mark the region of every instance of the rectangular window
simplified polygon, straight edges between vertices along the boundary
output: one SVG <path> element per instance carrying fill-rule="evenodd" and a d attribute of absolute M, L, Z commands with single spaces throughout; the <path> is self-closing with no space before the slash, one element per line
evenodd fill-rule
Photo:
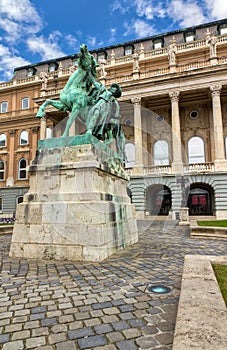
<path fill-rule="evenodd" d="M 28 109 L 29 107 L 29 98 L 23 98 L 22 101 L 22 109 Z"/>
<path fill-rule="evenodd" d="M 185 37 L 186 42 L 190 42 L 194 41 L 194 35 L 189 35 Z"/>
<path fill-rule="evenodd" d="M 162 48 L 162 42 L 158 42 L 154 43 L 154 49 L 158 49 Z"/>
<path fill-rule="evenodd" d="M 221 36 L 222 35 L 227 34 L 227 28 L 221 28 L 220 31 Z"/>
<path fill-rule="evenodd" d="M 1 197 L 0 198 L 0 211 L 2 211 L 3 205 L 3 201 Z"/>
<path fill-rule="evenodd" d="M 8 103 L 9 102 L 5 101 L 1 103 L 1 113 L 5 113 L 8 112 Z"/>

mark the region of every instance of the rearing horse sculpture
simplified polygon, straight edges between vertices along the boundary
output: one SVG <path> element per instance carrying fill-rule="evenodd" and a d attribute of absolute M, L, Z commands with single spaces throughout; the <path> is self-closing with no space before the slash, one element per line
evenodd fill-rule
<path fill-rule="evenodd" d="M 38 118 L 44 117 L 44 110 L 49 104 L 59 110 L 66 112 L 70 112 L 69 118 L 67 122 L 65 130 L 62 136 L 68 136 L 69 130 L 72 124 L 79 114 L 88 104 L 88 96 L 92 89 L 92 82 L 90 78 L 88 72 L 96 79 L 96 68 L 97 64 L 93 56 L 89 53 L 86 45 L 80 45 L 80 52 L 78 62 L 78 67 L 76 71 L 71 75 L 62 91 L 60 93 L 60 101 L 48 99 L 41 105 L 36 116 Z"/>

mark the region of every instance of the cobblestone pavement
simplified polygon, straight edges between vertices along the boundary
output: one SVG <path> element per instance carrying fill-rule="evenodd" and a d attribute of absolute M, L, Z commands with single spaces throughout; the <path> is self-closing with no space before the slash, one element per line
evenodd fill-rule
<path fill-rule="evenodd" d="M 7 350 L 33 349 L 46 350 L 72 350 L 79 349 L 112 350 L 125 350 L 148 349 L 168 350 L 172 348 L 173 335 L 180 289 L 183 264 L 185 254 L 195 254 L 222 255 L 227 254 L 227 244 L 223 241 L 190 239 L 188 227 L 173 226 L 173 222 L 143 221 L 138 223 L 140 235 L 140 241 L 125 251 L 119 253 L 100 263 L 89 263 L 41 261 L 22 259 L 12 259 L 8 257 L 10 235 L 0 236 L 1 270 L 0 303 L 0 349 Z M 172 287 L 169 294 L 154 294 L 148 291 L 148 286 L 159 283 Z"/>

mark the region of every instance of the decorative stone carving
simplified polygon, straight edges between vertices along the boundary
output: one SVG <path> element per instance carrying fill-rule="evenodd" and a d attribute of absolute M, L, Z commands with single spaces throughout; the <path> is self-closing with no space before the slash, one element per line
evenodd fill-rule
<path fill-rule="evenodd" d="M 169 92 L 169 95 L 171 102 L 179 102 L 180 92 L 178 91 L 171 91 L 173 92 Z"/>
<path fill-rule="evenodd" d="M 170 66 L 172 65 L 176 65 L 176 55 L 177 49 L 175 37 L 172 38 L 174 39 L 172 39 L 170 44 L 168 48 L 168 57 Z"/>
<path fill-rule="evenodd" d="M 99 61 L 100 65 L 100 72 L 101 78 L 105 78 L 107 74 L 106 69 L 105 71 L 106 61 L 107 60 L 103 59 Z"/>
<path fill-rule="evenodd" d="M 144 58 L 144 47 L 142 43 L 141 42 L 139 57 L 140 55 L 140 59 Z"/>
<path fill-rule="evenodd" d="M 39 75 L 39 77 L 41 81 L 42 85 L 41 90 L 43 90 L 47 89 L 48 78 L 48 74 L 45 72 L 41 72 Z"/>
<path fill-rule="evenodd" d="M 220 96 L 221 91 L 222 87 L 222 86 L 221 84 L 217 84 L 217 85 L 210 86 L 210 89 L 212 97 L 216 96 Z"/>
<path fill-rule="evenodd" d="M 138 53 L 134 53 L 132 57 L 133 57 L 133 72 L 138 72 L 140 71 L 139 62 L 139 55 Z"/>
<path fill-rule="evenodd" d="M 210 46 L 210 58 L 214 58 L 215 57 L 216 59 L 217 54 L 216 50 L 217 42 L 218 42 L 217 37 L 213 36 L 211 36 L 211 34 L 209 30 L 210 29 L 207 29 L 206 38 L 206 44 Z"/>
<path fill-rule="evenodd" d="M 141 97 L 133 97 L 132 99 L 131 97 L 131 102 L 136 105 L 141 105 L 141 101 L 142 101 Z"/>
<path fill-rule="evenodd" d="M 111 65 L 114 65 L 115 63 L 115 54 L 114 50 L 112 50 L 111 55 Z"/>

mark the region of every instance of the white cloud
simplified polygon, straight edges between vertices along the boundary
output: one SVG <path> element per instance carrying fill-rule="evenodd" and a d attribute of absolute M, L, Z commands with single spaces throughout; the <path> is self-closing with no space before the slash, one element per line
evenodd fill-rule
<path fill-rule="evenodd" d="M 138 15 L 138 16 L 142 17 L 145 16 L 145 18 L 149 20 L 154 18 L 154 9 L 152 3 L 152 1 L 146 0 L 136 0 L 136 11 Z"/>
<path fill-rule="evenodd" d="M 28 35 L 29 34 L 38 32 L 43 26 L 42 21 L 39 15 L 34 7 L 29 0 L 0 0 L 0 27 L 7 33 L 5 39 L 11 42 L 16 41 L 24 34 Z"/>
<path fill-rule="evenodd" d="M 110 8 L 110 9 L 112 12 L 117 11 L 119 11 L 122 15 L 126 14 L 131 7 L 133 5 L 134 1 L 126 0 L 114 0 L 111 5 Z"/>
<path fill-rule="evenodd" d="M 1 44 L 0 45 L 0 75 L 2 79 L 9 79 L 12 77 L 14 68 L 21 66 L 28 65 L 29 63 L 28 61 L 23 58 L 19 56 L 17 56 L 12 52 L 9 49 L 9 48 Z"/>
<path fill-rule="evenodd" d="M 53 40 L 54 37 L 53 32 L 47 39 L 42 36 L 38 37 L 34 36 L 27 39 L 27 45 L 30 51 L 35 54 L 37 53 L 41 55 L 42 59 L 42 60 L 46 60 L 64 56 L 65 55 L 61 50 L 57 42 Z"/>
<path fill-rule="evenodd" d="M 117 40 L 116 36 L 117 32 L 117 29 L 115 28 L 110 28 L 110 36 L 108 40 L 108 43 L 112 43 Z"/>
<path fill-rule="evenodd" d="M 203 13 L 203 11 L 201 7 L 195 2 L 191 0 L 186 1 L 180 0 L 172 0 L 169 7 L 168 11 L 168 15 L 175 21 L 179 21 L 180 22 L 180 26 L 184 27 L 188 27 L 206 22 L 206 19 Z"/>
<path fill-rule="evenodd" d="M 65 40 L 68 46 L 75 50 L 76 48 L 77 50 L 79 46 L 79 42 L 78 39 L 74 36 L 70 34 L 69 34 L 65 36 Z"/>
<path fill-rule="evenodd" d="M 222 19 L 226 17 L 227 17 L 227 4 L 226 0 L 204 0 L 207 8 L 213 20 L 214 19 Z"/>
<path fill-rule="evenodd" d="M 137 37 L 144 37 L 149 36 L 155 34 L 155 30 L 153 26 L 142 20 L 134 20 L 130 26 L 128 23 L 124 23 L 124 27 L 126 28 L 126 32 L 123 34 L 126 36 L 134 32 Z"/>

